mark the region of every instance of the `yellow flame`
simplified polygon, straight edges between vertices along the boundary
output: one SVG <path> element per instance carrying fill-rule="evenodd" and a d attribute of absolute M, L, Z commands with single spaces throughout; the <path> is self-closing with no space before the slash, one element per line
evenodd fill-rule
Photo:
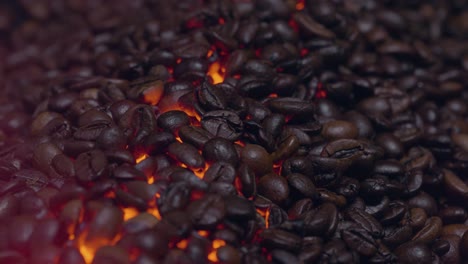
<path fill-rule="evenodd" d="M 221 83 L 224 81 L 224 77 L 225 69 L 222 67 L 221 67 L 220 63 L 216 61 L 210 65 L 208 72 L 208 75 L 213 79 L 213 83 L 216 84 Z"/>
<path fill-rule="evenodd" d="M 86 264 L 91 264 L 94 258 L 97 249 L 110 243 L 111 242 L 106 239 L 95 239 L 92 241 L 88 241 L 86 240 L 87 234 L 87 232 L 82 232 L 78 237 L 77 241 L 78 248 L 85 261 Z"/>

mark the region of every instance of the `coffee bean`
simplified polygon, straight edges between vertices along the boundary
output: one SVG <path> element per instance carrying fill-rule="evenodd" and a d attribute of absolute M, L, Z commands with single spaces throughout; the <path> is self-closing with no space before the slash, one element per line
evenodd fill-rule
<path fill-rule="evenodd" d="M 107 159 L 105 155 L 102 151 L 94 150 L 89 152 L 83 153 L 78 156 L 76 160 L 76 173 L 77 179 L 81 182 L 86 183 L 101 178 L 106 177 L 108 173 L 108 163 Z"/>
<path fill-rule="evenodd" d="M 187 209 L 190 216 L 191 221 L 196 227 L 203 228 L 209 228 L 213 227 L 221 221 L 224 217 L 226 213 L 225 204 L 221 197 L 217 195 L 211 194 L 206 194 L 200 199 L 193 202 L 189 205 Z"/>
<path fill-rule="evenodd" d="M 253 170 L 256 175 L 263 175 L 271 171 L 273 166 L 271 157 L 269 153 L 265 149 L 260 146 L 251 144 L 247 144 L 242 150 L 240 156 L 242 162 Z"/>
<path fill-rule="evenodd" d="M 277 175 L 273 173 L 269 173 L 261 177 L 258 183 L 258 192 L 262 195 L 269 199 L 273 202 L 277 204 L 282 204 L 288 197 L 290 192 L 287 181 L 284 177 Z"/>
<path fill-rule="evenodd" d="M 432 241 L 439 236 L 439 235 L 442 230 L 442 224 L 443 226 L 442 220 L 438 217 L 431 217 L 427 219 L 425 224 L 423 228 L 412 238 L 413 241 L 417 241 L 425 243 Z"/>
<path fill-rule="evenodd" d="M 219 137 L 207 141 L 203 147 L 203 155 L 207 162 L 213 162 L 220 161 L 228 163 L 232 165 L 237 165 L 239 158 L 238 154 L 232 142 L 231 142 L 226 139 Z"/>
<path fill-rule="evenodd" d="M 323 137 L 330 140 L 346 138 L 350 139 L 355 138 L 358 136 L 358 130 L 356 126 L 352 123 L 346 121 L 336 120 L 337 121 L 332 121 L 325 123 L 323 127 L 321 132 Z"/>
<path fill-rule="evenodd" d="M 212 111 L 205 114 L 202 119 L 201 122 L 202 127 L 212 134 L 216 136 L 224 138 L 231 141 L 238 139 L 240 135 L 243 128 L 243 123 L 235 113 L 228 111 L 220 110 Z"/>
<path fill-rule="evenodd" d="M 399 261 L 403 263 L 410 263 L 414 262 L 423 263 L 431 263 L 432 259 L 430 249 L 424 244 L 420 242 L 408 242 L 398 247 L 395 251 Z"/>
<path fill-rule="evenodd" d="M 190 168 L 196 169 L 200 169 L 204 168 L 205 164 L 203 157 L 196 148 L 191 145 L 184 143 L 174 142 L 168 146 L 168 153 L 177 160 L 182 163 L 186 165 Z"/>

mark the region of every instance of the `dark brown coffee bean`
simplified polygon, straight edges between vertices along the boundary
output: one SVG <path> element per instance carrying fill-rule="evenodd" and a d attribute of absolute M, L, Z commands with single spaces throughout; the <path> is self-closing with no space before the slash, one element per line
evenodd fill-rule
<path fill-rule="evenodd" d="M 269 173 L 261 177 L 258 183 L 258 192 L 262 195 L 269 199 L 273 202 L 277 204 L 282 204 L 288 197 L 290 192 L 287 181 L 284 177 L 277 175 L 273 173 Z"/>
<path fill-rule="evenodd" d="M 185 143 L 173 142 L 175 143 L 170 144 L 168 148 L 168 153 L 177 160 L 182 163 L 193 169 L 201 169 L 205 167 L 205 162 L 203 157 L 196 148 L 189 144 Z"/>
<path fill-rule="evenodd" d="M 226 210 L 226 216 L 229 218 L 239 221 L 245 221 L 245 220 L 254 218 L 256 213 L 255 208 L 247 199 L 242 198 L 235 196 L 229 196 L 225 198 Z"/>
<path fill-rule="evenodd" d="M 202 198 L 191 203 L 190 204 L 187 209 L 193 224 L 197 227 L 202 229 L 207 228 L 212 228 L 221 221 L 224 217 L 226 213 L 225 204 L 223 200 L 219 195 L 209 194 L 205 194 Z"/>
<path fill-rule="evenodd" d="M 204 175 L 203 180 L 209 182 L 223 182 L 230 183 L 234 182 L 234 180 L 236 176 L 236 171 L 235 167 L 228 163 L 222 162 L 216 162 L 212 164 L 211 164 L 207 171 L 206 171 Z"/>
<path fill-rule="evenodd" d="M 291 191 L 292 192 L 296 192 L 300 195 L 309 198 L 315 198 L 318 194 L 315 187 L 314 183 L 307 177 L 301 174 L 293 173 L 294 174 L 289 174 L 286 178 L 290 187 Z"/>
<path fill-rule="evenodd" d="M 459 223 L 463 222 L 468 218 L 468 214 L 466 210 L 464 208 L 457 206 L 449 206 L 440 210 L 439 215 L 444 223 L 445 224 Z"/>
<path fill-rule="evenodd" d="M 359 253 L 366 256 L 371 256 L 376 253 L 377 249 L 376 241 L 372 237 L 368 232 L 363 229 L 357 228 L 351 228 L 346 230 L 342 230 L 341 235 L 342 238 L 351 249 L 355 250 Z"/>
<path fill-rule="evenodd" d="M 256 175 L 263 175 L 271 171 L 273 166 L 272 159 L 269 153 L 262 147 L 258 145 L 248 144 L 242 149 L 240 157 L 242 162 L 253 170 Z"/>
<path fill-rule="evenodd" d="M 337 120 L 336 121 L 332 121 L 325 123 L 322 129 L 321 133 L 323 137 L 329 140 L 341 139 L 345 138 L 350 139 L 356 138 L 358 135 L 358 129 L 353 123 L 345 121 Z"/>
<path fill-rule="evenodd" d="M 211 139 L 215 136 L 212 135 L 207 131 L 199 127 L 193 126 L 182 126 L 179 130 L 179 135 L 183 142 L 191 144 L 200 149 L 201 148 Z"/>
<path fill-rule="evenodd" d="M 323 204 L 319 207 L 312 211 L 307 212 L 301 216 L 304 223 L 304 230 L 305 234 L 312 235 L 323 235 L 328 236 L 332 235 L 335 231 L 338 225 L 338 211 L 335 205 L 327 202 Z"/>
<path fill-rule="evenodd" d="M 158 117 L 157 122 L 158 126 L 163 129 L 170 132 L 174 132 L 176 131 L 181 127 L 185 125 L 189 125 L 190 123 L 190 118 L 185 112 L 177 110 L 172 110 L 174 111 L 169 111 L 162 114 Z"/>
<path fill-rule="evenodd" d="M 217 111 L 212 111 L 205 114 L 202 119 L 201 122 L 202 127 L 213 135 L 224 138 L 228 140 L 233 141 L 239 138 L 242 132 L 243 128 L 243 124 L 239 117 L 234 113 L 229 111 L 219 110 Z"/>
<path fill-rule="evenodd" d="M 462 199 L 467 199 L 468 197 L 468 185 L 464 182 L 453 172 L 448 170 L 444 170 L 444 183 L 445 189 L 448 195 L 452 195 L 458 197 Z"/>
<path fill-rule="evenodd" d="M 234 146 L 234 144 L 226 139 L 219 137 L 207 141 L 203 147 L 203 155 L 207 162 L 214 162 L 219 161 L 228 163 L 235 166 L 239 162 L 239 157 L 237 152 Z"/>
<path fill-rule="evenodd" d="M 239 167 L 237 172 L 239 176 L 239 180 L 242 194 L 246 197 L 249 198 L 255 195 L 257 191 L 256 183 L 256 179 L 254 171 L 251 168 L 245 164 L 241 164 Z"/>
<path fill-rule="evenodd" d="M 383 230 L 382 226 L 374 217 L 362 210 L 357 209 L 353 209 L 348 211 L 347 212 L 347 217 L 349 220 L 354 222 L 360 227 L 366 231 L 371 235 L 374 237 L 378 238 L 378 237 L 382 236 Z"/>
<path fill-rule="evenodd" d="M 294 20 L 298 23 L 300 27 L 304 32 L 307 36 L 316 36 L 327 39 L 331 39 L 335 38 L 335 34 L 331 31 L 326 28 L 322 25 L 317 22 L 309 16 L 304 13 L 296 13 L 294 16 Z"/>
<path fill-rule="evenodd" d="M 126 251 L 122 248 L 118 246 L 103 246 L 97 250 L 92 262 L 92 264 L 110 263 L 121 264 L 127 264 L 131 263 L 130 261 L 130 257 Z"/>
<path fill-rule="evenodd" d="M 107 169 L 108 163 L 107 158 L 103 152 L 98 150 L 94 150 L 89 152 L 83 153 L 78 156 L 76 160 L 76 175 L 78 180 L 83 183 L 86 183 L 97 180 L 97 179 L 106 177 L 108 173 L 108 167 Z"/>
<path fill-rule="evenodd" d="M 438 217 L 431 217 L 427 219 L 425 224 L 423 228 L 412 238 L 413 241 L 417 241 L 425 243 L 430 242 L 431 242 L 440 235 L 440 234 L 442 230 L 442 224 L 443 226 L 442 220 Z"/>
<path fill-rule="evenodd" d="M 270 248 L 287 249 L 285 250 L 295 251 L 299 250 L 301 246 L 301 242 L 302 242 L 300 237 L 294 234 L 278 229 L 266 229 L 259 235 L 262 239 L 262 243 L 265 247 Z"/>
<path fill-rule="evenodd" d="M 410 207 L 417 207 L 422 208 L 426 211 L 427 215 L 431 216 L 436 214 L 438 210 L 436 201 L 435 201 L 433 197 L 426 193 L 422 192 L 421 193 L 414 197 L 409 200 L 408 203 Z"/>
<path fill-rule="evenodd" d="M 60 254 L 58 261 L 59 264 L 63 264 L 67 263 L 74 264 L 84 264 L 86 263 L 83 257 L 79 251 L 79 250 L 74 247 L 69 246 L 64 248 L 63 248 Z"/>
<path fill-rule="evenodd" d="M 426 245 L 420 242 L 408 242 L 398 247 L 395 251 L 396 256 L 397 254 L 398 260 L 402 263 L 416 263 L 414 262 L 423 263 L 432 263 L 431 251 Z"/>
<path fill-rule="evenodd" d="M 107 205 L 102 205 L 97 211 L 93 219 L 90 223 L 89 228 L 90 228 L 86 238 L 87 241 L 92 241 L 103 238 L 110 239 L 114 238 L 117 234 L 123 222 L 123 213 L 121 209 L 115 206 Z"/>
<path fill-rule="evenodd" d="M 440 239 L 447 241 L 450 245 L 450 247 L 447 253 L 442 256 L 441 257 L 441 262 L 444 263 L 460 263 L 461 258 L 460 254 L 462 253 L 460 249 L 460 237 L 455 235 L 445 235 L 447 236 L 442 236 Z"/>

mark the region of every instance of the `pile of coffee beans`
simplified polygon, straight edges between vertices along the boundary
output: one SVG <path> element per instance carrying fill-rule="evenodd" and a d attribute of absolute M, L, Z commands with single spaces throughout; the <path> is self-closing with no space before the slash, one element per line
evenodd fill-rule
<path fill-rule="evenodd" d="M 0 263 L 63 264 L 256 263 L 468 263 L 468 3 L 464 0 L 140 0 L 21 0 L 0 2 L 0 66 Z"/>

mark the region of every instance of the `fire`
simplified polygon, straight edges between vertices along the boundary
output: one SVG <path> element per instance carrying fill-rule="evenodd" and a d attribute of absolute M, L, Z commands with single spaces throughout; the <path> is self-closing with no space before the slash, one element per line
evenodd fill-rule
<path fill-rule="evenodd" d="M 84 259 L 86 264 L 91 264 L 94 258 L 96 251 L 101 247 L 115 243 L 121 237 L 117 236 L 113 241 L 109 241 L 108 239 L 103 238 L 99 239 L 95 239 L 89 242 L 86 238 L 88 233 L 87 231 L 81 233 L 76 241 L 79 250 Z"/>
<path fill-rule="evenodd" d="M 219 261 L 217 255 L 217 249 L 221 247 L 226 245 L 226 243 L 224 240 L 216 239 L 212 241 L 212 249 L 210 253 L 208 255 L 208 260 L 209 260 L 216 263 L 217 262 Z"/>
<path fill-rule="evenodd" d="M 200 236 L 207 237 L 209 235 L 208 231 L 204 230 L 199 230 L 198 233 Z"/>
<path fill-rule="evenodd" d="M 222 83 L 224 81 L 224 77 L 225 71 L 226 71 L 224 67 L 222 67 L 220 63 L 216 61 L 217 62 L 212 63 L 210 66 L 207 74 L 212 78 L 214 84 Z"/>

